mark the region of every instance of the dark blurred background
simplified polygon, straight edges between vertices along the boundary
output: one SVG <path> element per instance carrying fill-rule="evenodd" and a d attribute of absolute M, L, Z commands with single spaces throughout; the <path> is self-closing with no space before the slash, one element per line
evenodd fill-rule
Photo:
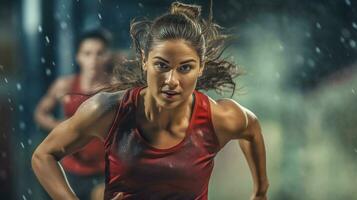
<path fill-rule="evenodd" d="M 271 184 L 269 194 L 270 199 L 284 200 L 319 199 L 323 200 L 350 199 L 357 199 L 357 10 L 357 2 L 350 0 L 270 0 L 236 0 L 219 1 L 215 0 L 213 7 L 214 20 L 238 37 L 224 56 L 232 57 L 247 74 L 235 80 L 241 89 L 237 91 L 233 98 L 256 113 L 261 122 L 266 142 L 268 171 Z M 32 171 L 30 161 L 33 150 L 46 135 L 35 124 L 33 120 L 34 107 L 56 77 L 68 74 L 77 70 L 74 60 L 75 44 L 83 31 L 101 26 L 111 31 L 114 37 L 113 49 L 130 53 L 129 22 L 136 17 L 154 17 L 166 11 L 172 1 L 166 0 L 127 1 L 113 0 L 0 0 L 0 189 L 1 199 L 43 199 L 45 196 Z M 230 142 L 217 157 L 209 192 L 210 199 L 248 199 L 253 187 L 248 167 L 236 142 Z M 208 15 L 209 1 L 198 0 L 181 2 L 203 5 L 203 17 Z M 217 93 L 207 92 L 214 98 L 221 98 Z"/>

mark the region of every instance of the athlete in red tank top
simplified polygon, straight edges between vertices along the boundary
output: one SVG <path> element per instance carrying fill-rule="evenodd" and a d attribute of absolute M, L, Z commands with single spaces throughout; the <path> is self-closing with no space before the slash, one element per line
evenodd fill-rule
<path fill-rule="evenodd" d="M 250 167 L 254 185 L 251 200 L 267 200 L 268 181 L 266 171 L 264 143 L 259 123 L 255 115 L 232 99 L 222 99 L 214 101 L 195 89 L 214 89 L 220 91 L 235 88 L 234 78 L 237 71 L 235 64 L 220 57 L 225 46 L 226 35 L 221 34 L 219 26 L 212 22 L 211 17 L 208 22 L 200 17 L 200 7 L 174 2 L 171 6 L 170 13 L 166 13 L 151 21 L 135 21 L 131 24 L 130 33 L 133 38 L 137 59 L 124 69 L 132 70 L 139 63 L 145 77 L 130 83 L 144 83 L 145 87 L 137 87 L 124 91 L 114 88 L 116 92 L 110 93 L 106 92 L 100 93 L 89 99 L 80 107 L 73 117 L 59 125 L 36 149 L 32 161 L 34 170 L 41 183 L 53 198 L 77 200 L 77 196 L 71 191 L 55 161 L 84 145 L 93 137 L 100 137 L 105 143 L 106 181 L 105 200 L 203 200 L 207 199 L 208 185 L 212 170 L 214 157 L 221 148 L 231 140 L 238 140 Z M 50 178 L 44 176 L 48 171 L 53 171 Z M 126 75 L 122 73 L 118 76 Z"/>
<path fill-rule="evenodd" d="M 71 155 L 65 157 L 61 162 L 62 165 L 65 170 L 75 174 L 80 175 L 86 176 L 87 175 L 104 174 L 105 163 L 104 160 L 104 149 L 103 142 L 98 139 L 99 138 L 95 138 L 79 151 Z M 86 100 L 92 96 L 84 93 L 81 89 L 79 82 L 80 78 L 78 74 L 74 79 L 70 92 L 64 97 L 63 106 L 65 117 L 68 118 L 72 116 L 76 111 L 79 106 Z"/>
<path fill-rule="evenodd" d="M 213 129 L 211 120 L 210 105 L 207 96 L 197 91 L 194 92 L 194 102 L 190 122 L 184 138 L 180 143 L 168 149 L 159 149 L 150 145 L 140 133 L 140 125 L 136 124 L 135 113 L 137 99 L 141 88 L 134 88 L 126 93 L 116 115 L 116 117 L 105 143 L 107 167 L 106 170 L 106 184 L 105 199 L 110 199 L 114 197 L 118 191 L 123 192 L 125 199 L 155 199 L 193 199 L 202 200 L 207 199 L 208 186 L 209 180 L 214 164 L 213 160 L 219 149 L 218 141 Z"/>

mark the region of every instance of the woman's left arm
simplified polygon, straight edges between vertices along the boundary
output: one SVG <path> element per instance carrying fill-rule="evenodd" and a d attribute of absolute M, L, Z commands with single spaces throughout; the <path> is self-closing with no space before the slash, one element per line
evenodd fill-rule
<path fill-rule="evenodd" d="M 247 109 L 246 113 L 248 123 L 246 129 L 239 135 L 243 138 L 239 139 L 239 144 L 244 154 L 249 166 L 252 175 L 254 186 L 253 194 L 251 200 L 267 200 L 267 192 L 269 184 L 267 176 L 266 167 L 266 156 L 265 147 L 260 125 L 258 120 L 253 113 L 248 110 Z"/>
<path fill-rule="evenodd" d="M 238 139 L 241 148 L 244 154 L 249 166 L 252 175 L 254 186 L 253 194 L 251 200 L 267 200 L 267 192 L 269 185 L 266 169 L 266 155 L 264 141 L 260 125 L 256 116 L 250 111 L 231 99 L 223 99 L 216 102 L 211 102 L 212 108 L 213 123 L 221 146 L 223 146 L 231 140 Z"/>

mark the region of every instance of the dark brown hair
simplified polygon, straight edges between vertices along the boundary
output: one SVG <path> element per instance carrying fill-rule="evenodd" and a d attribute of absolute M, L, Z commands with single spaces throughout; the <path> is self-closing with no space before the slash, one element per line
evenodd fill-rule
<path fill-rule="evenodd" d="M 201 13 L 201 7 L 197 5 L 192 5 L 175 2 L 171 4 L 170 12 L 162 15 L 152 21 L 148 20 L 132 20 L 130 27 L 130 32 L 137 59 L 124 62 L 122 65 L 118 65 L 114 70 L 114 76 L 122 79 L 123 74 L 127 74 L 126 86 L 123 85 L 118 88 L 142 85 L 146 85 L 146 78 L 143 73 L 141 66 L 144 59 L 147 59 L 149 53 L 154 47 L 156 43 L 167 40 L 174 39 L 183 39 L 191 45 L 196 50 L 201 62 L 201 66 L 205 66 L 202 76 L 198 80 L 196 88 L 206 90 L 213 89 L 217 92 L 231 91 L 233 96 L 236 86 L 234 78 L 240 75 L 236 64 L 222 57 L 222 54 L 226 48 L 231 37 L 223 33 L 223 28 L 213 22 L 212 17 L 212 4 L 208 20 L 203 19 L 200 15 Z M 119 85 L 124 81 L 120 81 Z"/>

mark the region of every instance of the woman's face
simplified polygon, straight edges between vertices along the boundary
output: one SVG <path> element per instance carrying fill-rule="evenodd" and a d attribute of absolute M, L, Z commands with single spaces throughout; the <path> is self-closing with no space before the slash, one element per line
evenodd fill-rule
<path fill-rule="evenodd" d="M 76 59 L 79 65 L 82 72 L 89 72 L 96 73 L 105 71 L 105 67 L 109 59 L 109 53 L 105 45 L 101 40 L 97 39 L 93 39 L 89 38 L 90 39 L 86 39 L 80 44 Z"/>
<path fill-rule="evenodd" d="M 147 73 L 147 79 L 148 89 L 158 105 L 167 108 L 173 108 L 188 99 L 195 89 L 197 80 L 201 74 L 203 69 L 200 65 L 200 60 L 198 55 L 194 48 L 182 39 L 176 39 L 174 40 L 168 40 L 155 43 L 148 55 L 148 57 L 143 64 L 143 68 Z"/>

